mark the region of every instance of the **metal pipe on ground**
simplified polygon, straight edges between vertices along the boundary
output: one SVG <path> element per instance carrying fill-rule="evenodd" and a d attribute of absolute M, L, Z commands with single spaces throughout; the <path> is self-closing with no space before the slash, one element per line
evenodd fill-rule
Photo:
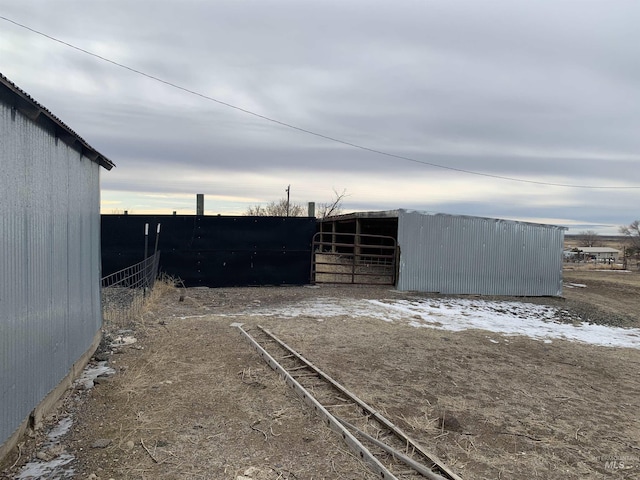
<path fill-rule="evenodd" d="M 447 480 L 447 479 L 418 463 L 409 457 L 364 432 L 353 425 L 338 417 L 334 417 L 346 427 L 354 431 L 358 435 L 377 446 L 386 452 L 413 469 L 430 480 Z"/>

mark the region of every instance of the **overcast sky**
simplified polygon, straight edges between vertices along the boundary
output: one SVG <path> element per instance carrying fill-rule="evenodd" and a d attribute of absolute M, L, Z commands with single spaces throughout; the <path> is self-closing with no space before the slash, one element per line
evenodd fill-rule
<path fill-rule="evenodd" d="M 196 193 L 205 193 L 206 214 L 243 214 L 249 206 L 281 199 L 290 183 L 292 202 L 328 202 L 335 191 L 347 191 L 345 211 L 403 208 L 568 225 L 570 234 L 589 229 L 608 234 L 640 217 L 640 189 L 577 188 L 504 180 L 495 175 L 533 182 L 602 187 L 640 187 L 640 3 L 636 0 L 435 1 L 277 0 L 127 0 L 0 0 L 0 15 L 114 61 L 211 98 L 318 134 L 418 161 L 414 162 L 351 147 L 276 124 L 113 65 L 0 19 L 0 71 L 55 114 L 118 167 L 101 173 L 103 214 L 126 210 L 135 213 L 194 213 Z"/>

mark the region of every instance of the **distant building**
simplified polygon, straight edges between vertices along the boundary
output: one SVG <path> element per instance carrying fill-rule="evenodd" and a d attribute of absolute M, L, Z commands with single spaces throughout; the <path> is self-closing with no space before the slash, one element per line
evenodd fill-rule
<path fill-rule="evenodd" d="M 101 274 L 100 253 L 99 171 L 101 167 L 109 170 L 115 165 L 95 150 L 59 119 L 0 73 L 0 359 L 0 459 L 14 446 L 28 424 L 38 423 L 42 414 L 67 388 L 98 345 L 102 323 L 100 281 Z"/>
<path fill-rule="evenodd" d="M 586 258 L 584 259 L 589 259 L 593 260 L 597 262 L 617 262 L 620 254 L 620 251 L 616 249 L 608 247 L 577 247 L 580 251 Z"/>

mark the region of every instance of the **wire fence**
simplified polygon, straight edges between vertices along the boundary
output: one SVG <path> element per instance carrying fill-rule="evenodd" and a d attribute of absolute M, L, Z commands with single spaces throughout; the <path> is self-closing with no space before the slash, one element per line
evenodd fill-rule
<path fill-rule="evenodd" d="M 158 251 L 143 261 L 102 278 L 101 285 L 103 320 L 107 323 L 123 326 L 128 324 L 141 315 L 145 298 L 152 290 L 158 275 L 160 252 Z"/>

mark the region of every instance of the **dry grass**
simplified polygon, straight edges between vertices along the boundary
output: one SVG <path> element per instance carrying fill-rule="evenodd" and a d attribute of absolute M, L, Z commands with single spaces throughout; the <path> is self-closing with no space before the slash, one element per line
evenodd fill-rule
<path fill-rule="evenodd" d="M 102 289 L 102 308 L 104 325 L 108 327 L 123 328 L 134 322 L 140 315 L 145 299 L 142 291 L 125 287 L 108 287 Z"/>
<path fill-rule="evenodd" d="M 103 320 L 106 328 L 124 328 L 143 323 L 146 315 L 156 310 L 160 300 L 170 294 L 177 293 L 180 287 L 184 290 L 184 285 L 180 279 L 164 274 L 155 281 L 153 288 L 146 291 L 142 289 L 133 289 L 119 286 L 103 288 L 102 292 Z"/>
<path fill-rule="evenodd" d="M 606 271 L 615 270 L 624 270 L 622 263 L 614 263 L 610 264 L 602 263 L 597 263 L 589 262 L 585 263 L 575 262 L 566 262 L 563 266 L 563 270 L 572 271 L 595 271 L 602 270 Z M 630 261 L 627 266 L 627 270 L 635 266 L 635 261 Z"/>

